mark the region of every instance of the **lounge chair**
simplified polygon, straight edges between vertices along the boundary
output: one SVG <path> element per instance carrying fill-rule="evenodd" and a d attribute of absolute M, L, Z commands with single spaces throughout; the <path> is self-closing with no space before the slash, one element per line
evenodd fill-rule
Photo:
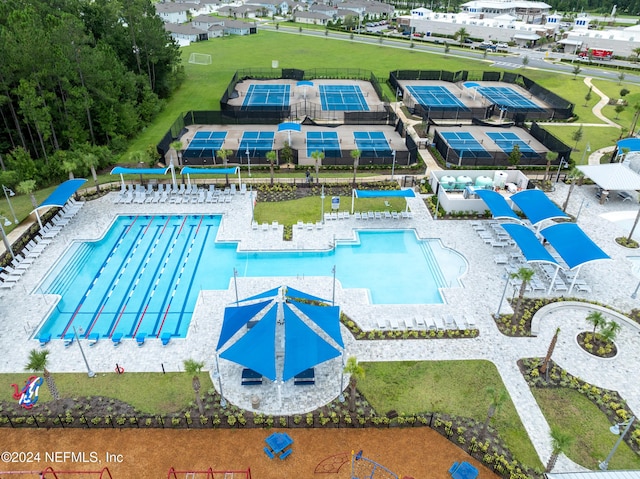
<path fill-rule="evenodd" d="M 357 220 L 361 219 L 361 213 L 358 211 L 356 211 L 355 214 L 355 219 Z"/>
<path fill-rule="evenodd" d="M 314 368 L 309 368 L 294 376 L 294 385 L 298 386 L 299 385 L 315 385 L 315 372 Z"/>
<path fill-rule="evenodd" d="M 119 346 L 121 343 L 123 337 L 123 333 L 117 332 L 112 335 L 111 339 L 113 343 L 114 347 Z"/>
<path fill-rule="evenodd" d="M 262 374 L 248 368 L 244 368 L 242 372 L 242 378 L 241 383 L 243 386 L 247 386 L 262 385 Z"/>

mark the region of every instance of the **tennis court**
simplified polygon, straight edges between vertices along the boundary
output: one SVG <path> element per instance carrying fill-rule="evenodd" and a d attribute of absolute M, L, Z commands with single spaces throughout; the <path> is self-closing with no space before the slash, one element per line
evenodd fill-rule
<path fill-rule="evenodd" d="M 268 151 L 273 150 L 274 139 L 275 137 L 275 132 L 271 131 L 245 131 L 243 134 L 238 150 L 238 155 L 246 155 L 248 150 L 250 157 L 264 157 Z"/>
<path fill-rule="evenodd" d="M 469 109 L 445 87 L 441 86 L 412 86 L 410 85 L 406 87 L 409 92 L 414 98 L 416 102 L 424 107 L 453 108 L 458 108 L 466 110 Z"/>
<path fill-rule="evenodd" d="M 217 132 L 199 131 L 195 133 L 194 137 L 183 152 L 183 158 L 200 158 L 204 157 L 209 158 L 215 158 L 216 152 L 221 149 L 227 135 L 227 132 Z"/>
<path fill-rule="evenodd" d="M 289 105 L 290 97 L 290 85 L 284 84 L 251 84 L 248 89 L 242 105 L 242 109 L 261 107 L 283 107 Z"/>
<path fill-rule="evenodd" d="M 321 106 L 322 110 L 333 111 L 370 111 L 361 89 L 359 85 L 320 85 L 319 87 L 319 94 L 321 102 Z"/>
<path fill-rule="evenodd" d="M 478 142 L 471 133 L 465 132 L 439 132 L 447 142 L 450 148 L 455 151 L 458 157 L 477 158 L 492 158 L 491 154 L 485 150 L 481 143 Z"/>
<path fill-rule="evenodd" d="M 341 153 L 340 144 L 337 132 L 332 131 L 330 132 L 307 132 L 306 136 L 307 150 L 307 156 L 311 158 L 313 151 L 320 151 L 324 153 L 326 158 L 341 157 Z"/>
<path fill-rule="evenodd" d="M 487 136 L 493 140 L 505 153 L 511 153 L 515 145 L 518 145 L 522 156 L 529 158 L 534 158 L 540 156 L 527 142 L 514 133 L 510 132 L 486 132 Z"/>
<path fill-rule="evenodd" d="M 388 157 L 392 156 L 392 151 L 384 133 L 382 132 L 354 132 L 354 137 L 357 148 L 361 153 L 361 157 Z"/>
<path fill-rule="evenodd" d="M 543 110 L 543 109 L 530 100 L 526 98 L 514 90 L 508 87 L 477 87 L 478 92 L 492 103 L 509 109 L 530 109 Z"/>

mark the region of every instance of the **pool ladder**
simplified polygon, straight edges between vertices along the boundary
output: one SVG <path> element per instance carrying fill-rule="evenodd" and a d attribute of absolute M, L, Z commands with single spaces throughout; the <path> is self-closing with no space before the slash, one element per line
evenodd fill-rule
<path fill-rule="evenodd" d="M 448 286 L 446 279 L 433 252 L 433 251 L 427 241 L 421 241 L 420 246 L 422 250 L 428 265 L 429 265 L 433 275 L 435 283 L 438 288 L 443 288 Z"/>

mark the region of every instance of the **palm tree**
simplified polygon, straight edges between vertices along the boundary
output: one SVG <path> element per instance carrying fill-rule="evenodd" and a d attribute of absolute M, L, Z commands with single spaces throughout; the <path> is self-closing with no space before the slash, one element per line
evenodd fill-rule
<path fill-rule="evenodd" d="M 574 167 L 569 171 L 569 177 L 571 178 L 571 182 L 568 194 L 562 208 L 563 212 L 566 212 L 567 207 L 576 182 L 578 179 L 584 177 L 583 172 L 578 169 Z"/>
<path fill-rule="evenodd" d="M 467 32 L 465 28 L 460 28 L 459 30 L 455 32 L 453 38 L 459 41 L 460 45 L 464 44 L 465 40 L 469 37 L 469 33 Z"/>
<path fill-rule="evenodd" d="M 204 415 L 204 409 L 201 397 L 199 392 L 201 387 L 200 380 L 198 376 L 204 366 L 204 362 L 198 362 L 192 359 L 188 359 L 183 361 L 184 368 L 186 373 L 193 376 L 192 381 L 192 386 L 195 393 L 196 404 L 197 404 L 200 415 Z"/>
<path fill-rule="evenodd" d="M 361 155 L 361 151 L 357 149 L 351 151 L 351 156 L 353 160 L 353 186 L 355 189 L 356 185 L 356 179 L 357 171 L 359 164 L 359 160 Z"/>
<path fill-rule="evenodd" d="M 25 367 L 26 371 L 38 372 L 42 371 L 46 383 L 50 393 L 54 400 L 58 400 L 60 396 L 53 378 L 47 368 L 49 350 L 42 350 L 32 349 L 29 354 L 29 360 Z"/>
<path fill-rule="evenodd" d="M 321 151 L 315 150 L 311 155 L 314 160 L 316 182 L 319 182 L 319 167 L 325 157 L 325 153 Z"/>
<path fill-rule="evenodd" d="M 223 165 L 226 169 L 228 162 L 228 157 L 232 154 L 232 150 L 222 149 L 222 148 L 216 152 L 216 156 L 222 160 L 223 164 Z M 230 185 L 229 184 L 229 179 L 228 174 L 225 174 L 226 182 L 226 186 Z"/>
<path fill-rule="evenodd" d="M 34 193 L 36 189 L 36 180 L 24 180 L 18 184 L 16 188 L 19 193 L 29 195 L 31 201 L 34 208 L 37 208 L 38 206 L 37 200 Z"/>
<path fill-rule="evenodd" d="M 73 180 L 75 178 L 74 175 L 74 171 L 76 170 L 77 166 L 75 162 L 71 159 L 65 159 L 62 163 L 61 167 L 64 171 L 68 173 L 68 176 L 69 180 Z"/>
<path fill-rule="evenodd" d="M 270 151 L 266 153 L 266 157 L 269 162 L 270 168 L 270 184 L 273 185 L 274 183 L 274 163 L 276 162 L 277 158 L 277 152 L 275 151 Z"/>
<path fill-rule="evenodd" d="M 577 76 L 581 71 L 581 67 L 579 65 L 575 65 L 572 72 L 574 76 L 574 81 L 577 77 Z"/>
<path fill-rule="evenodd" d="M 600 333 L 601 336 L 605 341 L 612 342 L 614 341 L 621 328 L 620 324 L 613 320 L 606 323 L 606 324 L 602 329 Z"/>
<path fill-rule="evenodd" d="M 523 70 L 524 69 L 525 69 L 529 63 L 529 58 L 526 54 L 522 59 Z"/>
<path fill-rule="evenodd" d="M 499 412 L 501 408 L 507 400 L 509 396 L 506 390 L 501 388 L 497 391 L 494 387 L 488 386 L 485 390 L 488 394 L 490 398 L 490 403 L 485 422 L 483 428 L 483 432 L 486 433 L 486 429 L 488 426 L 495 413 Z"/>
<path fill-rule="evenodd" d="M 573 438 L 557 427 L 551 427 L 550 436 L 552 443 L 552 454 L 547 464 L 545 472 L 551 472 L 557 461 L 559 454 L 566 452 L 573 442 Z"/>
<path fill-rule="evenodd" d="M 90 171 L 96 187 L 96 190 L 99 194 L 100 188 L 97 175 L 96 169 L 99 165 L 99 158 L 95 154 L 91 153 L 88 153 L 79 155 L 79 159 L 84 166 L 89 167 Z"/>
<path fill-rule="evenodd" d="M 558 153 L 554 152 L 547 152 L 546 155 L 546 159 L 547 161 L 545 170 L 544 181 L 550 181 L 551 177 L 550 173 L 551 163 L 557 159 L 558 155 Z"/>
<path fill-rule="evenodd" d="M 540 374 L 545 375 L 547 371 L 553 352 L 557 343 L 557 340 L 560 332 L 560 328 L 557 328 L 555 333 L 550 344 L 546 355 L 540 368 Z"/>
<path fill-rule="evenodd" d="M 517 272 L 510 274 L 510 277 L 521 281 L 516 307 L 514 309 L 513 320 L 515 323 L 519 319 L 520 311 L 527 285 L 531 280 L 535 274 L 534 270 L 525 267 L 521 267 Z"/>
<path fill-rule="evenodd" d="M 603 315 L 600 311 L 591 311 L 585 319 L 589 323 L 593 326 L 593 335 L 595 336 L 597 329 L 603 327 L 607 324 L 606 320 Z"/>
<path fill-rule="evenodd" d="M 344 373 L 349 374 L 350 376 L 349 384 L 350 388 L 349 409 L 351 412 L 355 411 L 356 385 L 358 380 L 364 378 L 365 374 L 364 368 L 359 364 L 355 356 L 352 356 L 347 359 L 347 362 L 344 368 Z"/>

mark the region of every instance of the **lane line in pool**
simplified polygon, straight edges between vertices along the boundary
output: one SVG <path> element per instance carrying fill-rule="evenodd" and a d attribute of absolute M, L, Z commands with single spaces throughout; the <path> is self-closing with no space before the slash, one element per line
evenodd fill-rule
<path fill-rule="evenodd" d="M 152 218 L 151 219 L 144 231 L 143 235 L 146 234 L 151 225 L 152 224 L 155 217 L 155 215 L 150 217 Z"/>

